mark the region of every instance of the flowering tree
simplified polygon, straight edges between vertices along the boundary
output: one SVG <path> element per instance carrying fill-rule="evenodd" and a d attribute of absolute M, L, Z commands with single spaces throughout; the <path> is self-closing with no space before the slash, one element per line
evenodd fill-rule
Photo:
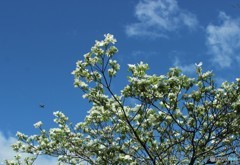
<path fill-rule="evenodd" d="M 113 35 L 107 34 L 104 40 L 100 41 L 96 41 L 90 52 L 84 55 L 84 59 L 76 63 L 76 68 L 72 73 L 75 77 L 74 82 L 74 86 L 81 89 L 84 94 L 83 98 L 88 99 L 92 103 L 92 107 L 83 122 L 78 123 L 74 126 L 64 114 L 58 111 L 54 113 L 55 117 L 54 122 L 58 124 L 58 128 L 52 128 L 48 131 L 42 128 L 42 122 L 38 122 L 34 126 L 40 129 L 40 133 L 37 135 L 28 136 L 18 132 L 17 136 L 19 140 L 13 147 L 14 151 L 33 154 L 33 157 L 28 157 L 23 160 L 18 155 L 14 161 L 7 160 L 5 164 L 32 164 L 38 155 L 47 155 L 58 157 L 59 164 L 63 163 L 76 164 L 84 163 L 97 164 L 201 164 L 207 160 L 210 156 L 221 157 L 232 155 L 238 157 L 239 142 L 240 106 L 240 78 L 233 83 L 225 82 L 218 89 L 215 85 L 212 72 L 203 72 L 200 64 L 196 66 L 196 76 L 191 78 L 181 73 L 181 70 L 177 68 L 170 68 L 169 72 L 165 75 L 149 75 L 145 72 L 149 69 L 148 64 L 141 63 L 134 65 L 128 65 L 131 76 L 128 77 L 129 84 L 122 89 L 120 95 L 115 94 L 111 88 L 120 66 L 114 58 L 114 56 L 119 50 L 113 45 L 117 42 Z M 130 99 L 135 101 L 136 105 L 128 104 Z"/>

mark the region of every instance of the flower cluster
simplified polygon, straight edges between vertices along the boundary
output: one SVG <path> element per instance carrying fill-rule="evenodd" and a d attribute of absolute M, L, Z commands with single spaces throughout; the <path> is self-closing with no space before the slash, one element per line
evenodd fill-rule
<path fill-rule="evenodd" d="M 45 130 L 41 121 L 38 122 L 33 126 L 41 131 L 38 135 L 29 136 L 19 132 L 17 134 L 18 142 L 12 146 L 15 151 L 33 154 L 33 158 L 27 158 L 22 161 L 20 155 L 16 156 L 14 161 L 8 160 L 5 163 L 10 165 L 21 164 L 32 164 L 38 155 L 47 155 L 58 157 L 59 163 L 78 164 L 83 163 L 98 164 L 203 164 L 206 157 L 215 156 L 222 156 L 236 153 L 235 150 L 240 148 L 240 131 L 238 127 L 240 123 L 240 78 L 236 79 L 236 83 L 224 82 L 221 87 L 217 88 L 213 78 L 213 73 L 209 71 L 204 72 L 202 68 L 202 63 L 196 64 L 196 76 L 191 78 L 183 74 L 179 68 L 170 68 L 166 75 L 148 75 L 149 65 L 142 62 L 138 64 L 129 64 L 128 69 L 131 75 L 128 78 L 129 84 L 124 87 L 120 95 L 113 93 L 111 84 L 120 67 L 117 61 L 113 59 L 118 50 L 114 45 L 117 42 L 113 35 L 107 33 L 104 40 L 96 41 L 90 52 L 85 54 L 82 59 L 76 63 L 76 68 L 72 73 L 74 76 L 74 86 L 79 88 L 84 92 L 83 97 L 91 102 L 92 106 L 87 115 L 85 120 L 74 125 L 69 120 L 61 111 L 54 112 L 55 119 L 54 120 L 58 127 Z"/>

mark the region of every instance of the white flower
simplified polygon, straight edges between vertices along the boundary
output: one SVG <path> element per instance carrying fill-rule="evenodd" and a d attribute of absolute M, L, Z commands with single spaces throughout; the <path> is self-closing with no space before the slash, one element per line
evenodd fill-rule
<path fill-rule="evenodd" d="M 27 139 L 27 136 L 24 134 L 20 132 L 17 132 L 16 135 L 19 139 Z"/>
<path fill-rule="evenodd" d="M 44 124 L 40 121 L 34 124 L 35 129 L 36 128 L 38 128 L 42 126 Z"/>
<path fill-rule="evenodd" d="M 168 115 L 166 118 L 167 122 L 168 121 L 172 120 L 172 117 Z"/>
<path fill-rule="evenodd" d="M 105 42 L 103 41 L 98 41 L 96 40 L 95 42 L 97 47 L 101 47 L 105 45 Z"/>
<path fill-rule="evenodd" d="M 152 124 L 154 122 L 156 118 L 155 117 L 153 114 L 150 114 L 148 118 L 148 119 Z"/>
<path fill-rule="evenodd" d="M 100 144 L 99 148 L 101 149 L 105 149 L 106 147 L 104 145 Z"/>
<path fill-rule="evenodd" d="M 180 133 L 176 132 L 174 135 L 175 137 L 180 136 Z"/>
<path fill-rule="evenodd" d="M 195 63 L 196 68 L 197 67 L 200 67 L 204 64 L 201 62 L 197 63 L 199 64 Z"/>
<path fill-rule="evenodd" d="M 124 158 L 126 160 L 131 160 L 133 159 L 129 156 L 131 155 L 125 155 Z"/>
<path fill-rule="evenodd" d="M 209 71 L 205 72 L 202 76 L 203 78 L 207 78 L 208 76 L 212 74 L 212 71 Z"/>
<path fill-rule="evenodd" d="M 115 44 L 117 41 L 114 37 L 113 35 L 108 33 L 109 34 L 104 34 L 105 40 L 105 42 L 109 43 L 112 42 L 110 43 Z"/>
<path fill-rule="evenodd" d="M 116 71 L 112 68 L 110 68 L 109 70 L 108 68 L 108 73 L 110 77 L 115 76 L 116 75 Z"/>

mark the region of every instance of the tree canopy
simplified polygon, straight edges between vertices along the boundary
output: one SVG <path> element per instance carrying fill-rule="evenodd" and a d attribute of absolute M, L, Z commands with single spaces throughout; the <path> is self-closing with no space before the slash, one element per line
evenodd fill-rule
<path fill-rule="evenodd" d="M 149 68 L 148 64 L 141 62 L 137 64 L 129 64 L 128 67 L 131 76 L 127 77 L 128 83 L 121 91 L 119 95 L 113 91 L 112 86 L 120 68 L 119 63 L 113 58 L 119 50 L 113 45 L 117 42 L 113 35 L 106 33 L 104 40 L 96 41 L 90 52 L 85 54 L 82 60 L 76 62 L 76 68 L 72 73 L 74 76 L 74 86 L 80 89 L 83 93 L 83 98 L 87 99 L 92 105 L 90 110 L 84 121 L 74 124 L 63 113 L 58 111 L 54 113 L 55 118 L 54 122 L 58 124 L 57 128 L 44 129 L 41 120 L 33 126 L 41 131 L 36 135 L 27 135 L 17 132 L 18 142 L 12 146 L 15 151 L 22 153 L 28 153 L 33 155 L 22 160 L 18 155 L 15 160 L 6 160 L 5 164 L 32 164 L 39 155 L 49 155 L 58 158 L 59 164 L 63 163 L 74 164 L 132 164 L 159 164 L 202 164 L 207 161 L 210 157 L 221 158 L 232 155 L 237 158 L 240 158 L 238 152 L 239 148 L 240 102 L 240 80 L 238 77 L 235 82 L 225 82 L 218 88 L 215 82 L 213 73 L 209 71 L 204 72 L 201 65 L 196 65 L 196 72 L 195 76 L 191 77 L 184 75 L 179 68 L 170 68 L 168 72 L 164 75 L 150 75 L 146 73 Z"/>

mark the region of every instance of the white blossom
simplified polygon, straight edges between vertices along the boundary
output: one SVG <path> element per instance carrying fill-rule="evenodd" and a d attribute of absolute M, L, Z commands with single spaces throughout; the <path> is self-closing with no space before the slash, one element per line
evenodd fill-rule
<path fill-rule="evenodd" d="M 36 128 L 40 128 L 43 124 L 42 121 L 38 121 L 38 122 L 34 124 L 35 129 Z"/>

